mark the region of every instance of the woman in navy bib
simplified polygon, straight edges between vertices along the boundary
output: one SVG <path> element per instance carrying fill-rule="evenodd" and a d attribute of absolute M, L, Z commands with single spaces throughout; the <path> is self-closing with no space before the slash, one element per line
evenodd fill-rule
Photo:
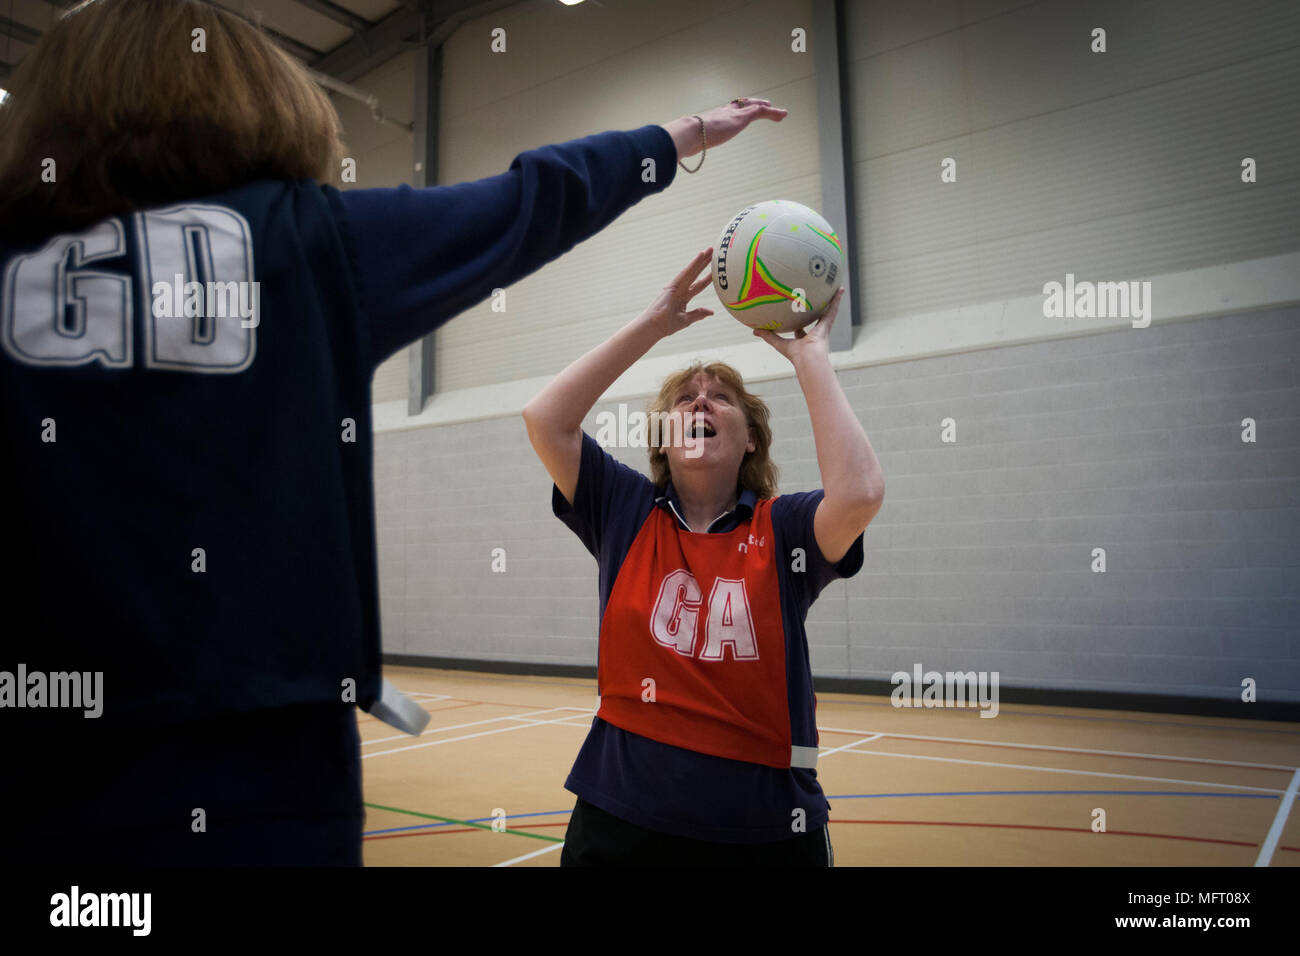
<path fill-rule="evenodd" d="M 65 11 L 17 65 L 0 106 L 0 433 L 8 455 L 0 474 L 9 564 L 0 595 L 15 621 L 0 642 L 0 673 L 33 675 L 20 709 L 0 686 L 0 747 L 15 778 L 39 782 L 41 801 L 22 787 L 0 787 L 5 844 L 14 859 L 146 865 L 359 865 L 363 810 L 356 706 L 382 713 L 379 596 L 372 466 L 371 381 L 384 359 L 596 234 L 634 204 L 669 187 L 682 160 L 725 143 L 757 119 L 781 120 L 786 112 L 758 98 L 626 131 L 609 131 L 522 152 L 498 175 L 452 186 L 340 189 L 345 154 L 338 114 L 307 71 L 255 28 L 221 7 L 191 0 L 93 0 Z M 84 680 L 95 699 L 47 707 L 46 678 Z"/>

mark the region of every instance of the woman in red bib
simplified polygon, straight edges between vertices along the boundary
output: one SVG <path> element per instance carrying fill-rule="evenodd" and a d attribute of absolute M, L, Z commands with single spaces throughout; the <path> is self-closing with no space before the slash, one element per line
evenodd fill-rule
<path fill-rule="evenodd" d="M 523 410 L 532 445 L 554 481 L 553 512 L 580 537 L 600 565 L 599 689 L 602 703 L 565 786 L 579 797 L 568 827 L 561 865 L 831 865 L 828 805 L 815 773 L 818 742 L 804 619 L 813 601 L 830 580 L 854 575 L 863 563 L 862 533 L 882 505 L 883 480 L 877 459 L 837 380 L 829 358 L 828 337 L 839 299 L 811 329 L 790 339 L 756 330 L 792 363 L 811 418 L 823 489 L 778 496 L 767 407 L 728 365 L 698 363 L 667 378 L 650 409 L 650 478 L 614 459 L 580 428 L 583 419 L 608 387 L 659 340 L 713 313 L 688 303 L 708 285 L 711 249 L 700 252 L 639 317 L 565 370 Z"/>

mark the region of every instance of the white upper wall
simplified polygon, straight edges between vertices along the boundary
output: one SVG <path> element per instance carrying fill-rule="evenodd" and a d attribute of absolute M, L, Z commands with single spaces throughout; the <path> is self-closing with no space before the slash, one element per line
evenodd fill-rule
<path fill-rule="evenodd" d="M 1064 0 L 915 0 L 906 4 L 849 2 L 846 30 L 856 243 L 848 250 L 864 307 L 852 350 L 835 354 L 837 367 L 864 365 L 1095 332 L 1129 324 L 1127 319 L 1045 319 L 1042 286 L 1054 280 L 1151 281 L 1155 323 L 1300 300 L 1300 29 L 1300 4 L 1166 0 L 1080 4 Z M 780 198 L 821 206 L 812 0 L 630 1 L 618 4 L 528 2 L 464 24 L 445 42 L 438 181 L 448 184 L 498 174 L 523 150 L 608 129 L 626 129 L 700 111 L 739 95 L 761 95 L 792 111 L 783 124 L 762 123 L 708 156 L 698 175 L 678 171 L 673 187 L 631 209 L 605 230 L 507 291 L 507 312 L 495 314 L 485 301 L 437 332 L 435 395 L 420 417 L 406 416 L 406 352 L 394 357 L 375 378 L 376 426 L 382 430 L 514 413 L 559 370 L 632 319 L 697 250 L 715 242 L 732 213 L 757 200 Z M 725 313 L 709 289 L 696 300 L 719 314 L 662 342 L 612 387 L 606 398 L 645 395 L 667 373 L 695 356 L 728 360 L 752 380 L 789 375 L 789 365 Z M 340 101 L 349 133 L 361 149 L 362 186 L 409 181 L 410 139 L 375 125 L 361 106 Z M 408 119 L 415 54 L 405 54 L 355 85 L 379 92 L 387 110 Z M 808 52 L 792 53 L 789 34 L 799 26 L 808 32 Z M 1258 183 L 1241 183 L 1241 160 L 1258 162 Z M 1106 29 L 1107 53 L 1091 52 L 1093 27 Z M 956 160 L 957 182 L 940 182 L 940 163 Z M 506 53 L 491 52 L 492 29 L 506 30 Z"/>
<path fill-rule="evenodd" d="M 848 37 L 858 232 L 857 273 L 864 282 L 867 324 L 940 309 L 1037 294 L 1051 280 L 1123 281 L 1265 257 L 1300 249 L 1300 83 L 1300 4 L 1204 0 L 996 2 L 849 3 Z M 1244 185 L 1240 173 L 1244 156 L 1258 161 L 1259 182 Z M 940 164 L 948 156 L 956 161 L 957 182 L 940 182 Z M 1105 28 L 1107 52 L 1092 53 L 1092 30 Z"/>

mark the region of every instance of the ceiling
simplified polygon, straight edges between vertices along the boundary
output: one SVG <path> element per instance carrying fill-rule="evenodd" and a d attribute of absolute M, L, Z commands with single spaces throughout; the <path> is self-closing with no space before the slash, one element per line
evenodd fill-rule
<path fill-rule="evenodd" d="M 400 52 L 406 46 L 430 36 L 438 44 L 463 21 L 517 4 L 518 0 L 209 0 L 260 25 L 282 47 L 314 69 L 348 83 Z M 48 30 L 61 13 L 79 0 L 0 0 L 0 85 L 44 31 Z"/>

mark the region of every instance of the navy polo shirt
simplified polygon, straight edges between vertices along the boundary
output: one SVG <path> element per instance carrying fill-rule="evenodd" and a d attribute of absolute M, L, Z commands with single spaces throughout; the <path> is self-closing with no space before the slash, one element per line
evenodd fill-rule
<path fill-rule="evenodd" d="M 803 809 L 808 831 L 826 823 L 830 809 L 813 769 L 772 767 L 713 756 L 665 744 L 624 730 L 596 717 L 565 784 L 567 790 L 605 811 L 646 829 L 692 839 L 730 843 L 761 843 L 793 838 L 794 810 Z M 552 512 L 579 537 L 598 562 L 601 619 L 624 559 L 642 526 L 655 507 L 669 511 L 686 531 L 681 503 L 671 482 L 659 489 L 645 475 L 617 461 L 584 432 L 579 478 L 572 506 L 553 485 Z M 864 559 L 862 534 L 837 564 L 827 562 L 816 543 L 812 522 L 823 490 L 778 496 L 771 509 L 776 552 L 788 554 L 801 547 L 807 560 L 805 571 L 793 571 L 789 562 L 777 562 L 786 640 L 786 672 L 793 732 L 814 733 L 814 698 L 804 622 L 808 608 L 829 582 L 858 573 Z M 728 533 L 752 518 L 757 496 L 751 489 L 742 489 L 736 508 L 712 521 L 706 533 Z"/>

